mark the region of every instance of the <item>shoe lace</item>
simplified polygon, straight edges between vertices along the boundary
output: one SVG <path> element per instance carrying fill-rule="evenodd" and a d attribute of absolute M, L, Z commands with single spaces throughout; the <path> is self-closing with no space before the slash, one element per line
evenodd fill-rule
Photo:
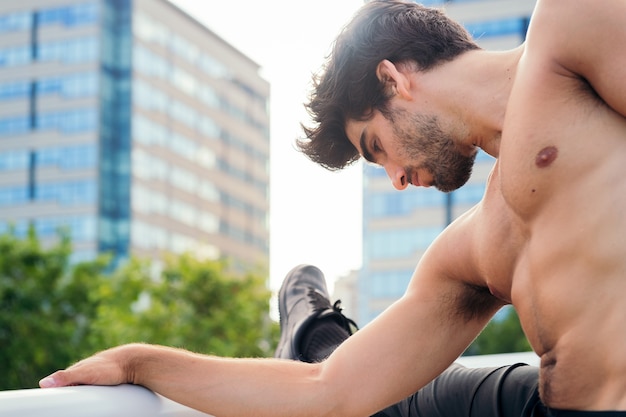
<path fill-rule="evenodd" d="M 330 309 L 335 312 L 345 328 L 352 334 L 356 332 L 359 329 L 356 323 L 351 319 L 342 314 L 341 299 L 336 300 L 331 306 L 329 299 L 314 288 L 309 286 L 308 297 L 309 295 L 309 301 L 313 307 L 315 312 L 322 312 Z"/>
<path fill-rule="evenodd" d="M 329 300 L 321 293 L 314 288 L 309 286 L 308 292 L 309 302 L 313 307 L 315 312 L 323 311 L 332 308 Z"/>

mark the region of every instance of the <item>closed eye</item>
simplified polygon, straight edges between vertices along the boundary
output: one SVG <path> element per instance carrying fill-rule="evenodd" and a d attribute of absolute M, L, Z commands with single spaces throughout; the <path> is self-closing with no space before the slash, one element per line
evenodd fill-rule
<path fill-rule="evenodd" d="M 363 156 L 368 162 L 375 163 L 375 159 L 374 157 L 368 148 L 367 143 L 365 129 L 361 134 L 359 143 L 361 150 Z"/>
<path fill-rule="evenodd" d="M 382 149 L 377 138 L 372 143 L 372 152 L 376 154 L 382 152 Z"/>

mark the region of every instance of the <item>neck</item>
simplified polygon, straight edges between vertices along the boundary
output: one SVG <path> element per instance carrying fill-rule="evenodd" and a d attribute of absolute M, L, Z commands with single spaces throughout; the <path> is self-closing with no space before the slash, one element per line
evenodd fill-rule
<path fill-rule="evenodd" d="M 479 147 L 492 156 L 497 157 L 499 153 L 500 140 L 507 106 L 511 90 L 515 77 L 518 64 L 523 50 L 523 45 L 510 51 L 496 52 L 479 50 L 466 53 L 453 62 L 456 67 L 457 81 L 455 85 L 454 104 L 468 128 L 467 144 Z"/>

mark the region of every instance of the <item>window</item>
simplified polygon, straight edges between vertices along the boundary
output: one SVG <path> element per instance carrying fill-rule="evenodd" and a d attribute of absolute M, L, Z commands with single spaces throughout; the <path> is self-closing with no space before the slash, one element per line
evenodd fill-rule
<path fill-rule="evenodd" d="M 92 37 L 90 38 L 85 38 L 46 42 L 42 42 L 39 47 L 39 59 L 42 61 L 56 61 L 66 63 L 72 63 L 93 61 L 97 59 L 99 55 L 99 44 L 96 38 Z M 27 51 L 30 58 L 30 51 L 28 48 Z"/>
<path fill-rule="evenodd" d="M 375 297 L 394 298 L 400 298 L 405 292 L 413 273 L 412 270 L 388 270 L 386 271 L 372 274 L 368 276 L 369 285 L 368 286 L 368 292 Z"/>
<path fill-rule="evenodd" d="M 369 238 L 365 242 L 365 250 L 368 259 L 386 259 L 399 258 L 411 256 L 418 252 L 426 249 L 444 228 L 438 227 L 423 227 L 425 228 L 394 230 L 384 230 L 371 233 Z"/>
<path fill-rule="evenodd" d="M 21 31 L 30 30 L 32 22 L 31 12 L 16 12 L 0 16 L 0 34 L 7 32 L 17 31 Z"/>
<path fill-rule="evenodd" d="M 36 184 L 35 197 L 37 201 L 46 201 L 55 202 L 59 204 L 65 205 L 88 204 L 96 202 L 96 185 L 94 181 L 67 181 L 69 182 L 49 183 L 40 182 Z"/>
<path fill-rule="evenodd" d="M 453 192 L 454 198 L 454 204 L 466 204 L 473 205 L 478 203 L 482 198 L 484 194 L 485 188 L 485 184 L 469 184 Z"/>
<path fill-rule="evenodd" d="M 9 171 L 14 170 L 27 169 L 29 165 L 29 155 L 28 151 L 24 150 L 15 150 L 13 151 L 7 151 L 0 154 L 0 171 Z"/>
<path fill-rule="evenodd" d="M 93 23 L 97 22 L 99 18 L 99 10 L 98 3 L 95 2 L 91 3 L 85 3 L 41 10 L 39 13 L 39 24 L 43 26 L 55 24 L 67 26 L 74 26 Z"/>
<path fill-rule="evenodd" d="M 97 150 L 95 145 L 82 145 L 75 146 L 48 148 L 41 149 L 37 153 L 37 164 L 42 167 L 53 166 L 62 169 L 73 169 L 94 168 L 97 164 Z"/>
<path fill-rule="evenodd" d="M 30 82 L 26 81 L 17 81 L 15 82 L 0 84 L 0 100 L 10 100 L 20 98 L 25 98 L 29 97 L 30 91 Z"/>
<path fill-rule="evenodd" d="M 170 104 L 170 100 L 167 94 L 139 80 L 135 84 L 133 94 L 134 102 L 137 106 L 150 111 L 156 111 L 165 114 L 169 113 Z"/>
<path fill-rule="evenodd" d="M 444 193 L 432 188 L 410 190 L 403 192 L 394 191 L 373 193 L 364 199 L 365 203 L 364 207 L 365 213 L 369 218 L 375 218 L 406 215 L 420 208 L 439 207 L 443 206 L 444 202 Z"/>
<path fill-rule="evenodd" d="M 193 129 L 194 128 L 199 117 L 197 112 L 192 108 L 184 104 L 177 100 L 172 100 L 170 111 L 173 118 L 182 123 Z"/>
<path fill-rule="evenodd" d="M 37 86 L 37 90 L 38 94 L 43 96 L 49 94 L 58 94 L 64 97 L 69 98 L 92 96 L 96 95 L 98 91 L 98 76 L 94 73 L 81 73 L 63 77 L 45 78 L 38 81 Z"/>
<path fill-rule="evenodd" d="M 196 46 L 177 34 L 173 34 L 171 38 L 170 44 L 175 53 L 186 60 L 190 63 L 194 64 L 199 55 L 199 51 Z"/>
<path fill-rule="evenodd" d="M 0 188 L 0 206 L 12 205 L 25 204 L 28 200 L 28 191 L 27 186 L 10 186 Z"/>
<path fill-rule="evenodd" d="M 25 115 L 20 115 L 22 116 L 17 116 L 5 118 L 0 119 L 0 136 L 12 136 L 25 133 L 29 131 L 30 127 L 30 121 L 29 117 Z"/>
<path fill-rule="evenodd" d="M 96 236 L 96 222 L 94 217 L 90 216 L 73 216 L 71 217 L 52 217 L 35 219 L 35 228 L 37 233 L 40 238 L 47 238 L 56 236 L 59 230 L 64 228 L 69 230 L 71 238 L 74 243 L 84 241 L 94 240 Z"/>
<path fill-rule="evenodd" d="M 54 112 L 38 113 L 36 116 L 36 125 L 38 130 L 58 130 L 64 133 L 76 133 L 95 130 L 98 122 L 98 114 L 96 109 L 79 109 L 77 110 L 70 110 L 59 112 Z"/>
<path fill-rule="evenodd" d="M 29 46 L 15 46 L 17 47 L 12 47 L 0 49 L 0 66 L 4 66 L 9 67 L 23 65 L 28 64 L 31 60 L 31 50 Z"/>

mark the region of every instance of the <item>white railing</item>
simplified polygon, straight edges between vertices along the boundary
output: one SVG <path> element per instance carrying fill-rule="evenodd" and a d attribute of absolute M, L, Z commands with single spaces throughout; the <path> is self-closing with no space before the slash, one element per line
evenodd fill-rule
<path fill-rule="evenodd" d="M 0 392 L 0 417 L 210 417 L 209 415 L 179 404 L 139 386 L 129 385 L 122 385 L 113 387 L 91 386 L 80 386 L 60 388 L 36 389 L 5 391 Z M 540 365 L 538 355 L 531 352 L 461 357 L 456 361 L 468 367 L 481 367 L 505 365 L 521 362 L 536 366 Z"/>
<path fill-rule="evenodd" d="M 510 365 L 517 363 L 525 363 L 529 365 L 536 366 L 540 366 L 540 358 L 533 352 L 518 352 L 514 353 L 492 354 L 488 355 L 462 356 L 456 362 L 470 368 L 485 367 Z"/>
<path fill-rule="evenodd" d="M 210 417 L 209 415 L 176 403 L 139 386 L 129 385 L 121 385 L 112 387 L 92 386 L 79 386 L 58 388 L 14 390 L 0 392 L 0 416 L 5 417 Z"/>

